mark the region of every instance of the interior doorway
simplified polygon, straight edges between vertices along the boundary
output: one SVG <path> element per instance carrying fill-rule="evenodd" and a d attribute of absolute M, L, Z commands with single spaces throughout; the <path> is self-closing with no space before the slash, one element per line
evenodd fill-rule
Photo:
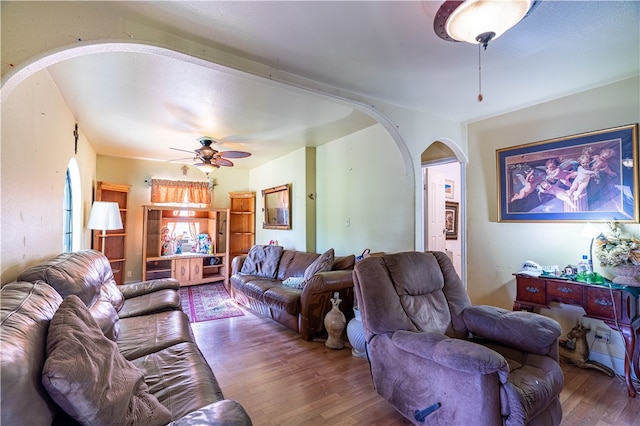
<path fill-rule="evenodd" d="M 463 165 L 448 146 L 440 142 L 435 142 L 426 149 L 422 155 L 424 242 L 423 247 L 427 250 L 434 250 L 445 251 L 449 256 L 458 274 L 466 285 L 466 265 L 464 213 L 464 169 Z"/>

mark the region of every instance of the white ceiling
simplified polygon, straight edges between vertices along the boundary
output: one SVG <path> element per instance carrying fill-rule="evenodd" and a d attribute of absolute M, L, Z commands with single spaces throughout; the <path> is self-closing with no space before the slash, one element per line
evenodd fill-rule
<path fill-rule="evenodd" d="M 482 54 L 482 87 L 485 101 L 478 103 L 478 45 L 447 42 L 435 36 L 432 19 L 441 1 L 357 1 L 353 2 L 303 1 L 222 1 L 218 2 L 164 1 L 87 3 L 110 13 L 121 14 L 159 29 L 247 59 L 349 92 L 461 122 L 475 121 L 640 74 L 640 1 L 563 1 L 543 0 L 522 22 L 495 41 Z M 166 160 L 185 156 L 168 148 L 193 149 L 198 146 L 196 138 L 206 135 L 223 140 L 220 149 L 246 150 L 254 154 L 251 158 L 234 160 L 237 167 L 252 167 L 303 146 L 315 146 L 371 125 L 373 120 L 350 106 L 269 82 L 225 71 L 199 60 L 184 61 L 178 56 L 110 52 L 84 56 L 53 65 L 49 69 L 81 127 L 99 154 L 136 158 Z"/>

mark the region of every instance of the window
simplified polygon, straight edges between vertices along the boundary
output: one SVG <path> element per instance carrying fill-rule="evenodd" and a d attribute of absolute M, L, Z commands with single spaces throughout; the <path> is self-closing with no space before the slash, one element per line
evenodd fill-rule
<path fill-rule="evenodd" d="M 81 215 L 81 205 L 80 176 L 78 166 L 75 158 L 71 158 L 66 172 L 63 199 L 63 213 L 62 252 L 70 252 L 80 249 L 82 224 Z"/>
<path fill-rule="evenodd" d="M 73 210 L 71 180 L 69 169 L 67 169 L 64 190 L 63 215 L 63 252 L 71 252 L 73 245 Z"/>

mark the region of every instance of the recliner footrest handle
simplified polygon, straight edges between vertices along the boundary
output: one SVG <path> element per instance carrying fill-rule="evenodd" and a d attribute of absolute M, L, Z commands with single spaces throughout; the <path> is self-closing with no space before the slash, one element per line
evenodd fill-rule
<path fill-rule="evenodd" d="M 439 402 L 430 406 L 423 410 L 416 410 L 414 414 L 415 420 L 421 423 L 425 422 L 426 417 L 432 413 L 436 410 L 440 408 L 442 404 Z"/>

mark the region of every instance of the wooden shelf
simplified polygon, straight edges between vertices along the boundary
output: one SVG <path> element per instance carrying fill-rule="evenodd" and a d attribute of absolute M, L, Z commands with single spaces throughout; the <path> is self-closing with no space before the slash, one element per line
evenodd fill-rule
<path fill-rule="evenodd" d="M 229 243 L 228 239 L 229 233 L 228 209 L 217 209 L 167 206 L 145 205 L 143 210 L 143 280 L 171 277 L 179 279 L 181 287 L 219 281 L 223 281 L 228 289 L 229 255 L 228 251 Z M 162 255 L 162 230 L 171 223 L 198 223 L 198 233 L 207 233 L 211 238 L 216 251 L 212 253 L 186 253 L 167 255 Z M 213 257 L 220 258 L 220 263 L 213 265 L 208 264 Z"/>
<path fill-rule="evenodd" d="M 119 184 L 99 181 L 97 183 L 94 196 L 94 201 L 108 201 L 118 203 L 123 227 L 123 229 L 119 230 L 107 231 L 103 237 L 102 231 L 93 231 L 93 249 L 100 251 L 104 250 L 105 255 L 111 264 L 115 282 L 120 285 L 124 284 L 124 276 L 126 260 L 127 215 L 128 211 L 127 206 L 128 193 L 130 189 L 130 185 Z"/>
<path fill-rule="evenodd" d="M 244 191 L 246 192 L 230 192 L 230 222 L 229 226 L 230 230 L 230 262 L 236 256 L 248 253 L 249 249 L 255 244 L 255 192 Z"/>

